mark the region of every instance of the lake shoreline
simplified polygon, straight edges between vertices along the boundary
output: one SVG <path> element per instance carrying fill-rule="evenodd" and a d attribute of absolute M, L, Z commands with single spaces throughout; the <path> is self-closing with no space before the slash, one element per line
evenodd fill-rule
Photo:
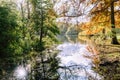
<path fill-rule="evenodd" d="M 97 48 L 100 54 L 99 55 L 100 59 L 100 63 L 98 68 L 92 68 L 94 69 L 101 75 L 104 77 L 104 80 L 119 80 L 120 78 L 120 74 L 119 76 L 120 72 L 120 48 L 119 50 L 120 46 L 120 45 L 112 45 L 114 44 L 106 45 L 105 44 L 103 45 L 97 44 Z"/>
<path fill-rule="evenodd" d="M 100 54 L 99 55 L 101 60 L 101 64 L 104 64 L 108 62 L 111 63 L 113 63 L 117 61 L 118 62 L 120 62 L 120 48 L 119 50 L 120 46 L 120 45 L 112 45 L 114 44 L 107 45 L 103 45 L 97 44 L 97 47 L 99 48 L 97 48 Z"/>

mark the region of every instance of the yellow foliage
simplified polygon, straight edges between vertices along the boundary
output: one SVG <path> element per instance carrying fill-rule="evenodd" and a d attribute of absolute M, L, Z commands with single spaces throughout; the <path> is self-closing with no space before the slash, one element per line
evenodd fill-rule
<path fill-rule="evenodd" d="M 93 8 L 92 7 L 91 13 L 92 17 L 91 15 L 91 20 L 89 22 L 83 23 L 78 26 L 80 29 L 84 31 L 84 33 L 90 35 L 91 34 L 95 34 L 103 30 L 103 28 L 111 29 L 111 12 L 110 8 L 111 4 L 111 0 L 98 0 L 100 1 L 96 0 L 90 0 L 91 3 L 89 4 L 94 5 L 92 4 L 96 5 L 95 4 L 97 5 Z M 119 9 L 115 8 L 120 6 L 120 0 L 114 3 L 115 5 L 114 4 L 115 12 L 115 27 L 120 28 L 120 9 L 119 11 L 120 7 Z"/>

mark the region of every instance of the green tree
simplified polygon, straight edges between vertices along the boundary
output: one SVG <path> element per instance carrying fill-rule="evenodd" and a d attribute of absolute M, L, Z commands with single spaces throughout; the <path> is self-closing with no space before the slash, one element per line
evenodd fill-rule
<path fill-rule="evenodd" d="M 49 79 L 48 80 L 50 79 L 48 78 L 50 75 L 49 76 L 45 74 L 49 73 L 49 71 L 46 71 L 46 67 L 46 63 L 44 63 L 45 56 L 43 55 L 47 55 L 49 54 L 44 54 L 42 51 L 45 49 L 46 45 L 52 44 L 52 43 L 56 42 L 56 36 L 59 32 L 59 30 L 56 25 L 55 22 L 56 15 L 53 9 L 53 6 L 51 2 L 49 1 L 51 0 L 31 0 L 32 8 L 32 12 L 31 21 L 33 22 L 33 26 L 37 37 L 36 40 L 36 44 L 34 48 L 36 52 L 37 51 L 39 54 L 40 52 L 41 64 L 39 65 L 36 64 L 36 66 L 41 66 L 41 70 L 39 70 L 43 72 L 41 73 L 40 74 L 37 70 L 36 73 L 35 78 L 37 79 L 41 77 L 41 80 Z M 54 61 L 51 61 L 48 63 L 47 64 L 50 64 Z M 41 75 L 40 77 L 38 76 Z"/>
<path fill-rule="evenodd" d="M 43 43 L 45 44 L 49 42 L 48 40 L 53 39 L 50 41 L 56 41 L 55 36 L 55 35 L 59 33 L 59 30 L 56 25 L 55 22 L 56 15 L 53 9 L 52 3 L 48 0 L 31 0 L 32 5 L 32 9 L 33 13 L 32 14 L 32 20 L 34 24 L 33 27 L 34 25 L 34 29 L 36 32 L 37 36 L 39 36 L 38 41 L 37 50 L 41 51 L 42 49 L 43 51 Z M 47 37 L 47 41 L 46 39 Z"/>
<path fill-rule="evenodd" d="M 20 49 L 22 48 L 18 47 L 17 43 L 18 45 L 17 41 L 17 37 L 18 38 L 16 34 L 17 33 L 16 30 L 18 25 L 17 24 L 16 19 L 17 21 L 16 14 L 13 12 L 12 11 L 9 7 L 5 6 L 0 6 L 0 38 L 1 36 L 0 43 L 0 51 L 1 57 L 12 56 L 16 54 L 16 53 L 20 53 L 18 52 L 22 50 Z"/>

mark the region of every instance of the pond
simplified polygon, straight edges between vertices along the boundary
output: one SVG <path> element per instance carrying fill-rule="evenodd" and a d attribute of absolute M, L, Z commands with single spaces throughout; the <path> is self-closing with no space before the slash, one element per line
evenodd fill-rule
<path fill-rule="evenodd" d="M 86 42 L 82 40 L 78 40 L 77 35 L 59 35 L 58 38 L 62 43 L 56 46 L 57 50 L 60 50 L 55 59 L 59 59 L 60 60 L 59 65 L 58 63 L 59 68 L 55 68 L 56 69 L 59 76 L 59 78 L 54 80 L 100 80 L 103 78 L 91 68 L 96 65 L 93 64 L 92 58 L 87 58 L 94 55 L 86 49 L 87 45 L 87 43 Z M 10 69 L 6 71 L 9 72 L 4 74 L 5 75 L 0 76 L 1 77 L 0 79 L 3 80 L 47 80 L 40 77 L 43 75 L 43 72 L 40 71 L 44 70 L 44 67 L 42 70 L 43 64 L 42 66 L 39 62 L 41 59 L 39 54 L 36 58 L 32 59 L 27 58 L 23 57 L 23 59 L 17 63 L 17 60 L 12 66 L 11 64 L 11 68 L 8 68 Z M 52 66 L 52 68 L 57 67 L 52 64 L 47 63 L 49 64 L 44 64 L 44 65 L 46 73 L 45 73 L 46 75 L 51 73 L 47 73 L 47 67 L 51 67 Z M 34 65 L 36 65 L 36 67 L 31 67 Z M 57 62 L 55 62 L 56 64 L 57 65 Z M 50 53 L 50 52 L 51 51 L 47 52 Z M 86 57 L 87 55 L 88 57 Z M 55 61 L 54 59 L 53 61 Z M 39 61 L 37 62 L 35 61 Z M 50 74 L 52 75 L 54 74 Z M 50 62 L 50 59 L 49 60 Z M 12 61 L 11 63 L 12 64 Z"/>
<path fill-rule="evenodd" d="M 92 69 L 93 66 L 96 66 L 91 62 L 93 61 L 89 58 L 85 56 L 89 56 L 89 57 L 93 55 L 86 49 L 87 45 L 86 42 L 81 42 L 78 40 L 76 35 L 67 35 L 65 36 L 61 35 L 59 40 L 62 39 L 62 42 L 64 42 L 57 47 L 60 50 L 62 51 L 58 54 L 58 56 L 56 57 L 60 58 L 61 62 L 60 64 L 59 64 L 62 68 L 58 70 L 58 71 L 60 75 L 60 80 L 101 80 L 102 78 L 101 76 L 94 71 Z"/>

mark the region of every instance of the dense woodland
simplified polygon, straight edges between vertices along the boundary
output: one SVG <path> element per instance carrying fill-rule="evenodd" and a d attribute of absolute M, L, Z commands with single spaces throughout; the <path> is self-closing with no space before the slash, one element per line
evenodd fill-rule
<path fill-rule="evenodd" d="M 120 43 L 120 39 L 116 36 L 119 36 L 120 32 L 120 0 L 70 0 L 66 0 L 66 2 L 58 6 L 57 5 L 63 0 L 20 0 L 22 1 L 14 0 L 0 0 L 0 62 L 4 63 L 5 62 L 9 63 L 9 61 L 13 61 L 14 57 L 17 61 L 19 57 L 21 57 L 29 55 L 33 57 L 39 55 L 41 59 L 41 64 L 37 63 L 32 66 L 35 68 L 39 65 L 43 68 L 41 72 L 36 72 L 34 75 L 36 80 L 40 79 L 39 75 L 40 76 L 42 76 L 41 80 L 57 80 L 57 79 L 59 75 L 56 75 L 57 69 L 59 68 L 58 65 L 58 61 L 55 59 L 56 55 L 54 55 L 48 59 L 48 65 L 44 65 L 44 61 L 45 55 L 49 55 L 43 52 L 48 48 L 50 48 L 53 44 L 57 44 L 60 42 L 57 40 L 57 36 L 60 32 L 60 27 L 64 26 L 63 25 L 63 24 L 68 27 L 65 33 L 70 33 L 69 30 L 74 30 L 73 28 L 77 28 L 75 29 L 77 32 L 75 33 L 79 33 L 79 36 L 83 35 L 88 36 L 100 35 L 105 36 L 103 40 L 107 39 L 106 36 L 111 38 L 110 44 L 117 45 Z M 0 75 L 4 75 L 5 70 L 1 68 L 4 67 L 9 64 L 3 64 L 5 65 L 0 65 Z M 47 66 L 50 65 L 50 69 L 49 70 L 45 70 L 45 66 L 49 67 Z M 71 20 L 75 20 L 77 22 L 71 22 Z M 81 19 L 80 17 L 86 18 L 84 19 L 86 20 Z"/>
<path fill-rule="evenodd" d="M 0 4 L 0 16 L 1 14 L 0 21 L 0 38 L 1 36 L 0 45 L 0 50 L 1 58 L 10 57 L 18 55 L 20 55 L 28 53 L 32 51 L 40 51 L 44 50 L 44 46 L 50 46 L 48 45 L 54 43 L 55 40 L 56 42 L 55 35 L 59 33 L 58 29 L 55 22 L 56 15 L 53 9 L 53 5 L 50 1 L 42 0 L 44 1 L 32 0 L 25 0 L 20 3 L 17 3 L 17 1 L 6 1 L 2 0 Z"/>
<path fill-rule="evenodd" d="M 0 38 L 1 36 L 0 43 L 0 60 L 3 65 L 0 66 L 0 72 L 2 75 L 6 74 L 5 67 L 12 63 L 13 63 L 20 59 L 18 58 L 23 56 L 32 55 L 34 58 L 34 55 L 38 54 L 39 55 L 43 55 L 42 51 L 49 47 L 57 42 L 56 36 L 59 32 L 59 30 L 56 25 L 55 20 L 57 16 L 54 11 L 53 8 L 53 4 L 51 1 L 47 0 L 23 0 L 20 2 L 16 0 L 0 0 Z M 31 64 L 34 66 L 32 67 L 36 67 L 37 63 L 35 64 Z M 43 78 L 44 80 L 45 78 L 45 73 Z M 41 57 L 42 61 L 44 57 Z M 45 72 L 43 68 L 42 67 L 44 73 Z M 40 62 L 42 63 L 44 62 Z M 12 66 L 11 64 L 10 66 Z M 44 68 L 44 65 L 43 66 Z"/>

